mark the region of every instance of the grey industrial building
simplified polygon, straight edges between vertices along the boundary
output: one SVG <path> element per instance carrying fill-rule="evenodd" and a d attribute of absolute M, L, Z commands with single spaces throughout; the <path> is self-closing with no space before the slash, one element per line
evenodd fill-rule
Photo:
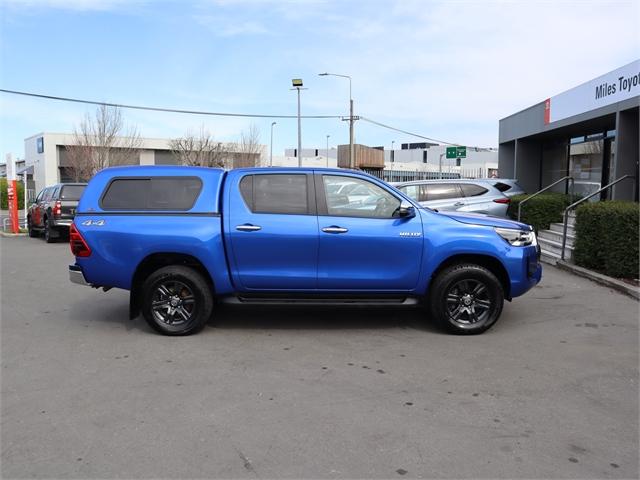
<path fill-rule="evenodd" d="M 529 192 L 534 192 L 567 175 L 574 177 L 577 194 L 585 195 L 624 175 L 633 175 L 635 179 L 623 181 L 600 195 L 600 199 L 638 200 L 638 171 L 640 144 L 640 59 L 567 91 L 500 120 L 499 125 L 499 175 L 504 178 L 517 178 L 520 184 Z M 565 185 L 559 185 L 555 190 L 564 191 Z"/>

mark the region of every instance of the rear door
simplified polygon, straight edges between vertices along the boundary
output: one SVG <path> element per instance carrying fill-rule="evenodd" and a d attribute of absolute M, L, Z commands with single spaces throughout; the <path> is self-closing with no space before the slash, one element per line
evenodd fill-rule
<path fill-rule="evenodd" d="M 48 203 L 52 195 L 53 191 L 56 187 L 47 187 L 44 191 L 42 196 L 37 204 L 36 208 L 37 212 L 37 220 L 36 225 L 41 226 L 39 227 L 44 227 L 44 217 Z"/>
<path fill-rule="evenodd" d="M 465 196 L 465 206 L 459 210 L 476 213 L 489 213 L 492 206 L 492 198 L 489 194 L 489 189 L 479 184 L 471 183 L 461 183 L 460 186 Z"/>
<path fill-rule="evenodd" d="M 317 286 L 318 228 L 313 175 L 294 171 L 271 173 L 237 171 L 229 173 L 227 196 L 229 208 L 227 228 L 231 251 L 230 256 L 234 281 L 241 290 L 255 291 L 292 290 L 314 290 Z"/>
<path fill-rule="evenodd" d="M 408 292 L 416 287 L 419 277 L 423 248 L 422 220 L 419 214 L 411 218 L 396 216 L 402 200 L 385 188 L 367 179 L 346 175 L 317 173 L 316 178 L 316 191 L 318 195 L 318 224 L 319 242 L 318 265 L 318 289 L 334 292 Z M 358 199 L 332 192 L 337 183 L 351 183 L 360 194 Z"/>
<path fill-rule="evenodd" d="M 45 188 L 39 193 L 33 203 L 30 207 L 30 213 L 32 225 L 38 227 L 42 226 L 41 216 L 40 209 L 40 205 L 44 196 L 48 189 Z"/>
<path fill-rule="evenodd" d="M 463 209 L 466 204 L 464 196 L 458 183 L 452 182 L 445 183 L 430 183 L 424 184 L 426 191 L 426 201 L 425 206 L 442 211 L 454 211 Z"/>

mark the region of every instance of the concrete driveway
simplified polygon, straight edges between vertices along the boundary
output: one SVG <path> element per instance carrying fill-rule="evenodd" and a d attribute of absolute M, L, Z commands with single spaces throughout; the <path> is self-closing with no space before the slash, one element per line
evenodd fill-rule
<path fill-rule="evenodd" d="M 589 478 L 638 478 L 638 303 L 632 299 L 548 266 L 540 287 L 507 305 L 499 323 L 486 334 L 474 337 L 447 336 L 429 324 L 422 311 L 367 310 L 241 309 L 228 307 L 218 311 L 216 320 L 198 336 L 171 339 L 152 333 L 141 318 L 128 321 L 128 292 L 113 290 L 106 293 L 68 283 L 66 265 L 73 260 L 66 244 L 46 245 L 41 239 L 2 238 L 1 409 L 1 461 L 3 478 Z"/>

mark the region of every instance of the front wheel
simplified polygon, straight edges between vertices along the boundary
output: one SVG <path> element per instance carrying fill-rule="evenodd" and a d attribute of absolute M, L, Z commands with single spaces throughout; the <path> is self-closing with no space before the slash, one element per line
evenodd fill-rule
<path fill-rule="evenodd" d="M 201 274 L 191 268 L 183 266 L 167 266 L 152 273 L 143 284 L 142 291 L 143 298 L 142 305 L 142 313 L 148 324 L 155 330 L 165 335 L 188 335 L 200 331 L 205 325 L 211 315 L 213 307 L 213 297 L 211 288 Z"/>
<path fill-rule="evenodd" d="M 28 217 L 27 221 L 28 233 L 29 237 L 34 238 L 38 236 L 38 232 L 35 230 L 34 229 L 32 224 L 31 217 Z"/>
<path fill-rule="evenodd" d="M 482 333 L 488 329 L 499 319 L 504 303 L 504 293 L 502 285 L 493 273 L 481 266 L 473 264 L 460 264 L 448 268 L 439 273 L 432 284 L 429 297 L 431 314 L 436 321 L 448 331 L 455 334 L 469 335 Z"/>

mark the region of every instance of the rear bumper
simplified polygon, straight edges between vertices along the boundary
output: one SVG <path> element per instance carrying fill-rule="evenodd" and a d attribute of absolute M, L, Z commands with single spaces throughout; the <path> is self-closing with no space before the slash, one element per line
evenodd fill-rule
<path fill-rule="evenodd" d="M 91 284 L 87 282 L 82 271 L 80 266 L 75 265 L 69 265 L 69 278 L 71 282 L 81 285 L 87 286 L 91 286 Z"/>
<path fill-rule="evenodd" d="M 71 223 L 73 222 L 73 218 L 67 219 L 61 218 L 63 219 L 54 219 L 52 222 L 52 226 L 57 227 L 70 227 Z"/>

